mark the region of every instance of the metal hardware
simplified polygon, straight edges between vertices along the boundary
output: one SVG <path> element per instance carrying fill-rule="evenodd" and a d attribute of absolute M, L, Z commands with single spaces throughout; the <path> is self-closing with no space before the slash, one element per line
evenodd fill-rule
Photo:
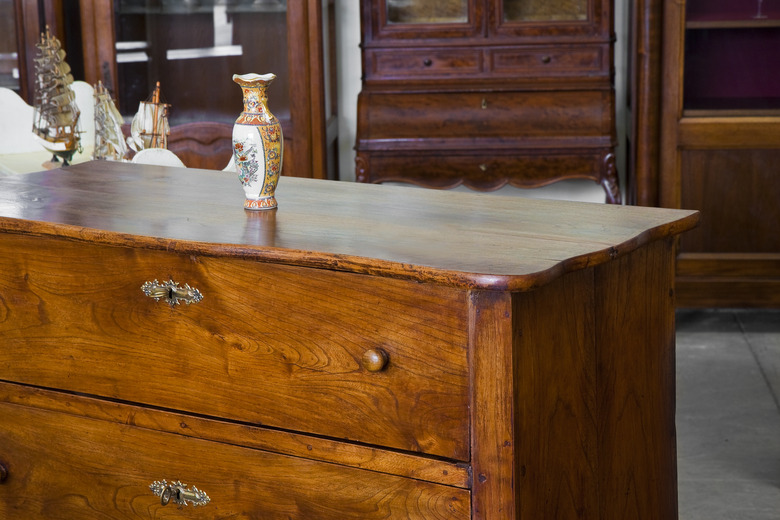
<path fill-rule="evenodd" d="M 161 504 L 165 506 L 171 501 L 181 507 L 189 505 L 188 502 L 191 502 L 193 506 L 204 506 L 210 502 L 210 499 L 206 493 L 193 486 L 191 490 L 187 489 L 187 485 L 177 480 L 169 484 L 165 479 L 161 481 L 155 481 L 149 486 L 151 491 L 156 495 L 160 497 Z"/>
<path fill-rule="evenodd" d="M 488 105 L 486 98 L 482 98 L 481 104 L 481 108 L 483 109 L 487 109 Z"/>
<path fill-rule="evenodd" d="M 423 60 L 423 65 L 427 67 L 430 67 L 432 64 L 433 63 L 431 59 L 429 58 L 427 58 Z"/>
<path fill-rule="evenodd" d="M 547 55 L 546 55 L 541 58 L 542 63 L 546 64 L 550 63 L 552 59 L 551 56 Z"/>
<path fill-rule="evenodd" d="M 485 163 L 479 165 L 479 169 L 483 172 L 486 172 L 488 168 L 487 164 L 483 164 Z"/>
<path fill-rule="evenodd" d="M 156 280 L 144 283 L 141 288 L 145 295 L 158 301 L 161 299 L 170 304 L 172 307 L 179 304 L 181 300 L 188 304 L 200 302 L 203 298 L 202 294 L 196 289 L 191 287 L 187 284 L 182 287 L 177 283 L 171 280 L 162 284 Z"/>
<path fill-rule="evenodd" d="M 370 372 L 378 372 L 384 369 L 389 361 L 389 357 L 387 353 L 381 349 L 370 349 L 364 353 L 362 360 L 362 364 L 365 369 Z"/>

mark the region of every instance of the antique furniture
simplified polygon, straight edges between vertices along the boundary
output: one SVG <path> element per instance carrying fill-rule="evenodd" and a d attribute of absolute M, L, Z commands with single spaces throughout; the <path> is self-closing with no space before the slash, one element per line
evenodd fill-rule
<path fill-rule="evenodd" d="M 363 86 L 358 101 L 356 179 L 363 182 L 403 181 L 430 187 L 447 188 L 462 184 L 477 190 L 492 190 L 507 184 L 531 188 L 567 178 L 587 178 L 603 184 L 608 202 L 621 202 L 614 152 L 616 144 L 613 49 L 613 0 L 560 0 L 541 2 L 518 0 L 449 0 L 438 2 L 386 0 L 361 1 Z"/>
<path fill-rule="evenodd" d="M 677 304 L 688 307 L 776 307 L 780 305 L 780 235 L 776 229 L 780 218 L 780 186 L 777 165 L 780 160 L 780 76 L 777 65 L 780 60 L 780 5 L 776 2 L 726 0 L 714 1 L 695 0 L 679 1 L 643 0 L 636 3 L 632 23 L 632 87 L 631 162 L 628 187 L 629 201 L 640 205 L 700 209 L 703 225 L 680 240 L 677 260 Z"/>
<path fill-rule="evenodd" d="M 675 235 L 695 226 L 696 212 L 541 200 L 283 177 L 277 190 L 278 210 L 245 213 L 241 189 L 221 172 L 93 161 L 54 171 L 0 179 L 0 513 L 1 519 L 162 518 L 178 501 L 186 504 L 176 518 L 397 519 L 605 519 L 676 518 L 673 244 Z"/>
<path fill-rule="evenodd" d="M 76 78 L 95 85 L 100 80 L 113 92 L 120 110 L 128 121 L 160 80 L 165 101 L 173 105 L 169 120 L 172 128 L 168 146 L 190 167 L 222 169 L 230 160 L 232 126 L 242 109 L 240 91 L 232 81 L 232 74 L 273 72 L 279 77 L 270 91 L 271 110 L 283 123 L 285 140 L 285 175 L 333 179 L 338 176 L 336 88 L 335 0 L 298 0 L 288 9 L 286 0 L 268 0 L 253 2 L 98 0 L 85 0 L 75 3 L 40 0 L 53 34 L 63 41 Z M 17 28 L 29 50 L 39 37 L 38 0 L 14 0 L 18 19 Z M 30 102 L 33 51 L 21 56 L 23 95 Z"/>
<path fill-rule="evenodd" d="M 10 89 L 18 93 L 20 89 L 19 75 L 18 54 L 19 43 L 16 37 L 16 32 L 13 0 L 0 0 L 0 88 Z"/>

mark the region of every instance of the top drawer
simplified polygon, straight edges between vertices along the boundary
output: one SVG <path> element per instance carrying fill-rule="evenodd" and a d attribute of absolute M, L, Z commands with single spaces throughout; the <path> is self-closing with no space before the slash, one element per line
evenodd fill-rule
<path fill-rule="evenodd" d="M 377 277 L 254 262 L 249 260 L 187 256 L 165 252 L 96 245 L 47 238 L 1 235 L 0 250 L 0 379 L 90 394 L 156 406 L 459 459 L 468 460 L 468 390 L 466 302 L 464 291 Z M 190 285 L 204 295 L 199 303 L 172 306 L 144 295 L 140 286 L 156 279 Z M 387 355 L 387 364 L 379 371 L 362 359 Z"/>
<path fill-rule="evenodd" d="M 521 81 L 527 78 L 603 77 L 608 79 L 610 71 L 609 50 L 608 45 L 581 45 L 574 47 L 555 46 L 551 47 L 530 46 L 473 48 L 463 48 L 365 49 L 364 56 L 368 81 L 379 81 L 399 79 L 420 80 L 439 78 L 446 79 L 462 78 L 467 79 L 492 79 L 503 78 Z"/>
<path fill-rule="evenodd" d="M 364 54 L 369 78 L 381 80 L 400 77 L 407 78 L 422 78 L 462 76 L 479 74 L 482 70 L 482 51 L 470 49 L 382 49 L 380 50 L 366 50 Z"/>
<path fill-rule="evenodd" d="M 490 69 L 496 77 L 525 75 L 542 76 L 567 76 L 590 75 L 600 73 L 609 74 L 608 46 L 591 46 L 583 45 L 571 48 L 551 47 L 505 48 L 489 50 L 489 59 Z"/>

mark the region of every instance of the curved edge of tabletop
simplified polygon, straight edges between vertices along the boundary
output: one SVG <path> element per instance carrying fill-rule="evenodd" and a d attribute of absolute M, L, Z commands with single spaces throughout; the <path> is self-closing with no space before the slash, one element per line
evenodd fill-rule
<path fill-rule="evenodd" d="M 697 226 L 700 216 L 698 211 L 679 210 L 680 218 L 650 228 L 619 244 L 562 260 L 544 270 L 522 274 L 497 274 L 456 271 L 421 265 L 365 257 L 281 248 L 220 243 L 208 243 L 123 233 L 65 224 L 0 217 L 0 229 L 14 233 L 41 236 L 53 236 L 74 240 L 114 246 L 129 246 L 168 251 L 184 254 L 196 254 L 219 257 L 229 256 L 263 262 L 372 275 L 452 286 L 458 288 L 503 291 L 527 291 L 547 284 L 566 273 L 602 264 L 627 254 L 653 241 L 676 236 Z"/>

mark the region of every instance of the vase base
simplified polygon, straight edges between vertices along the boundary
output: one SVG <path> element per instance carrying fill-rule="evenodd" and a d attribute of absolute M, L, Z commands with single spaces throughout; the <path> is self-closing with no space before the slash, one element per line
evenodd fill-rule
<path fill-rule="evenodd" d="M 257 199 L 245 199 L 244 205 L 244 209 L 256 211 L 257 210 L 266 210 L 273 209 L 277 208 L 277 202 L 274 196 Z"/>

